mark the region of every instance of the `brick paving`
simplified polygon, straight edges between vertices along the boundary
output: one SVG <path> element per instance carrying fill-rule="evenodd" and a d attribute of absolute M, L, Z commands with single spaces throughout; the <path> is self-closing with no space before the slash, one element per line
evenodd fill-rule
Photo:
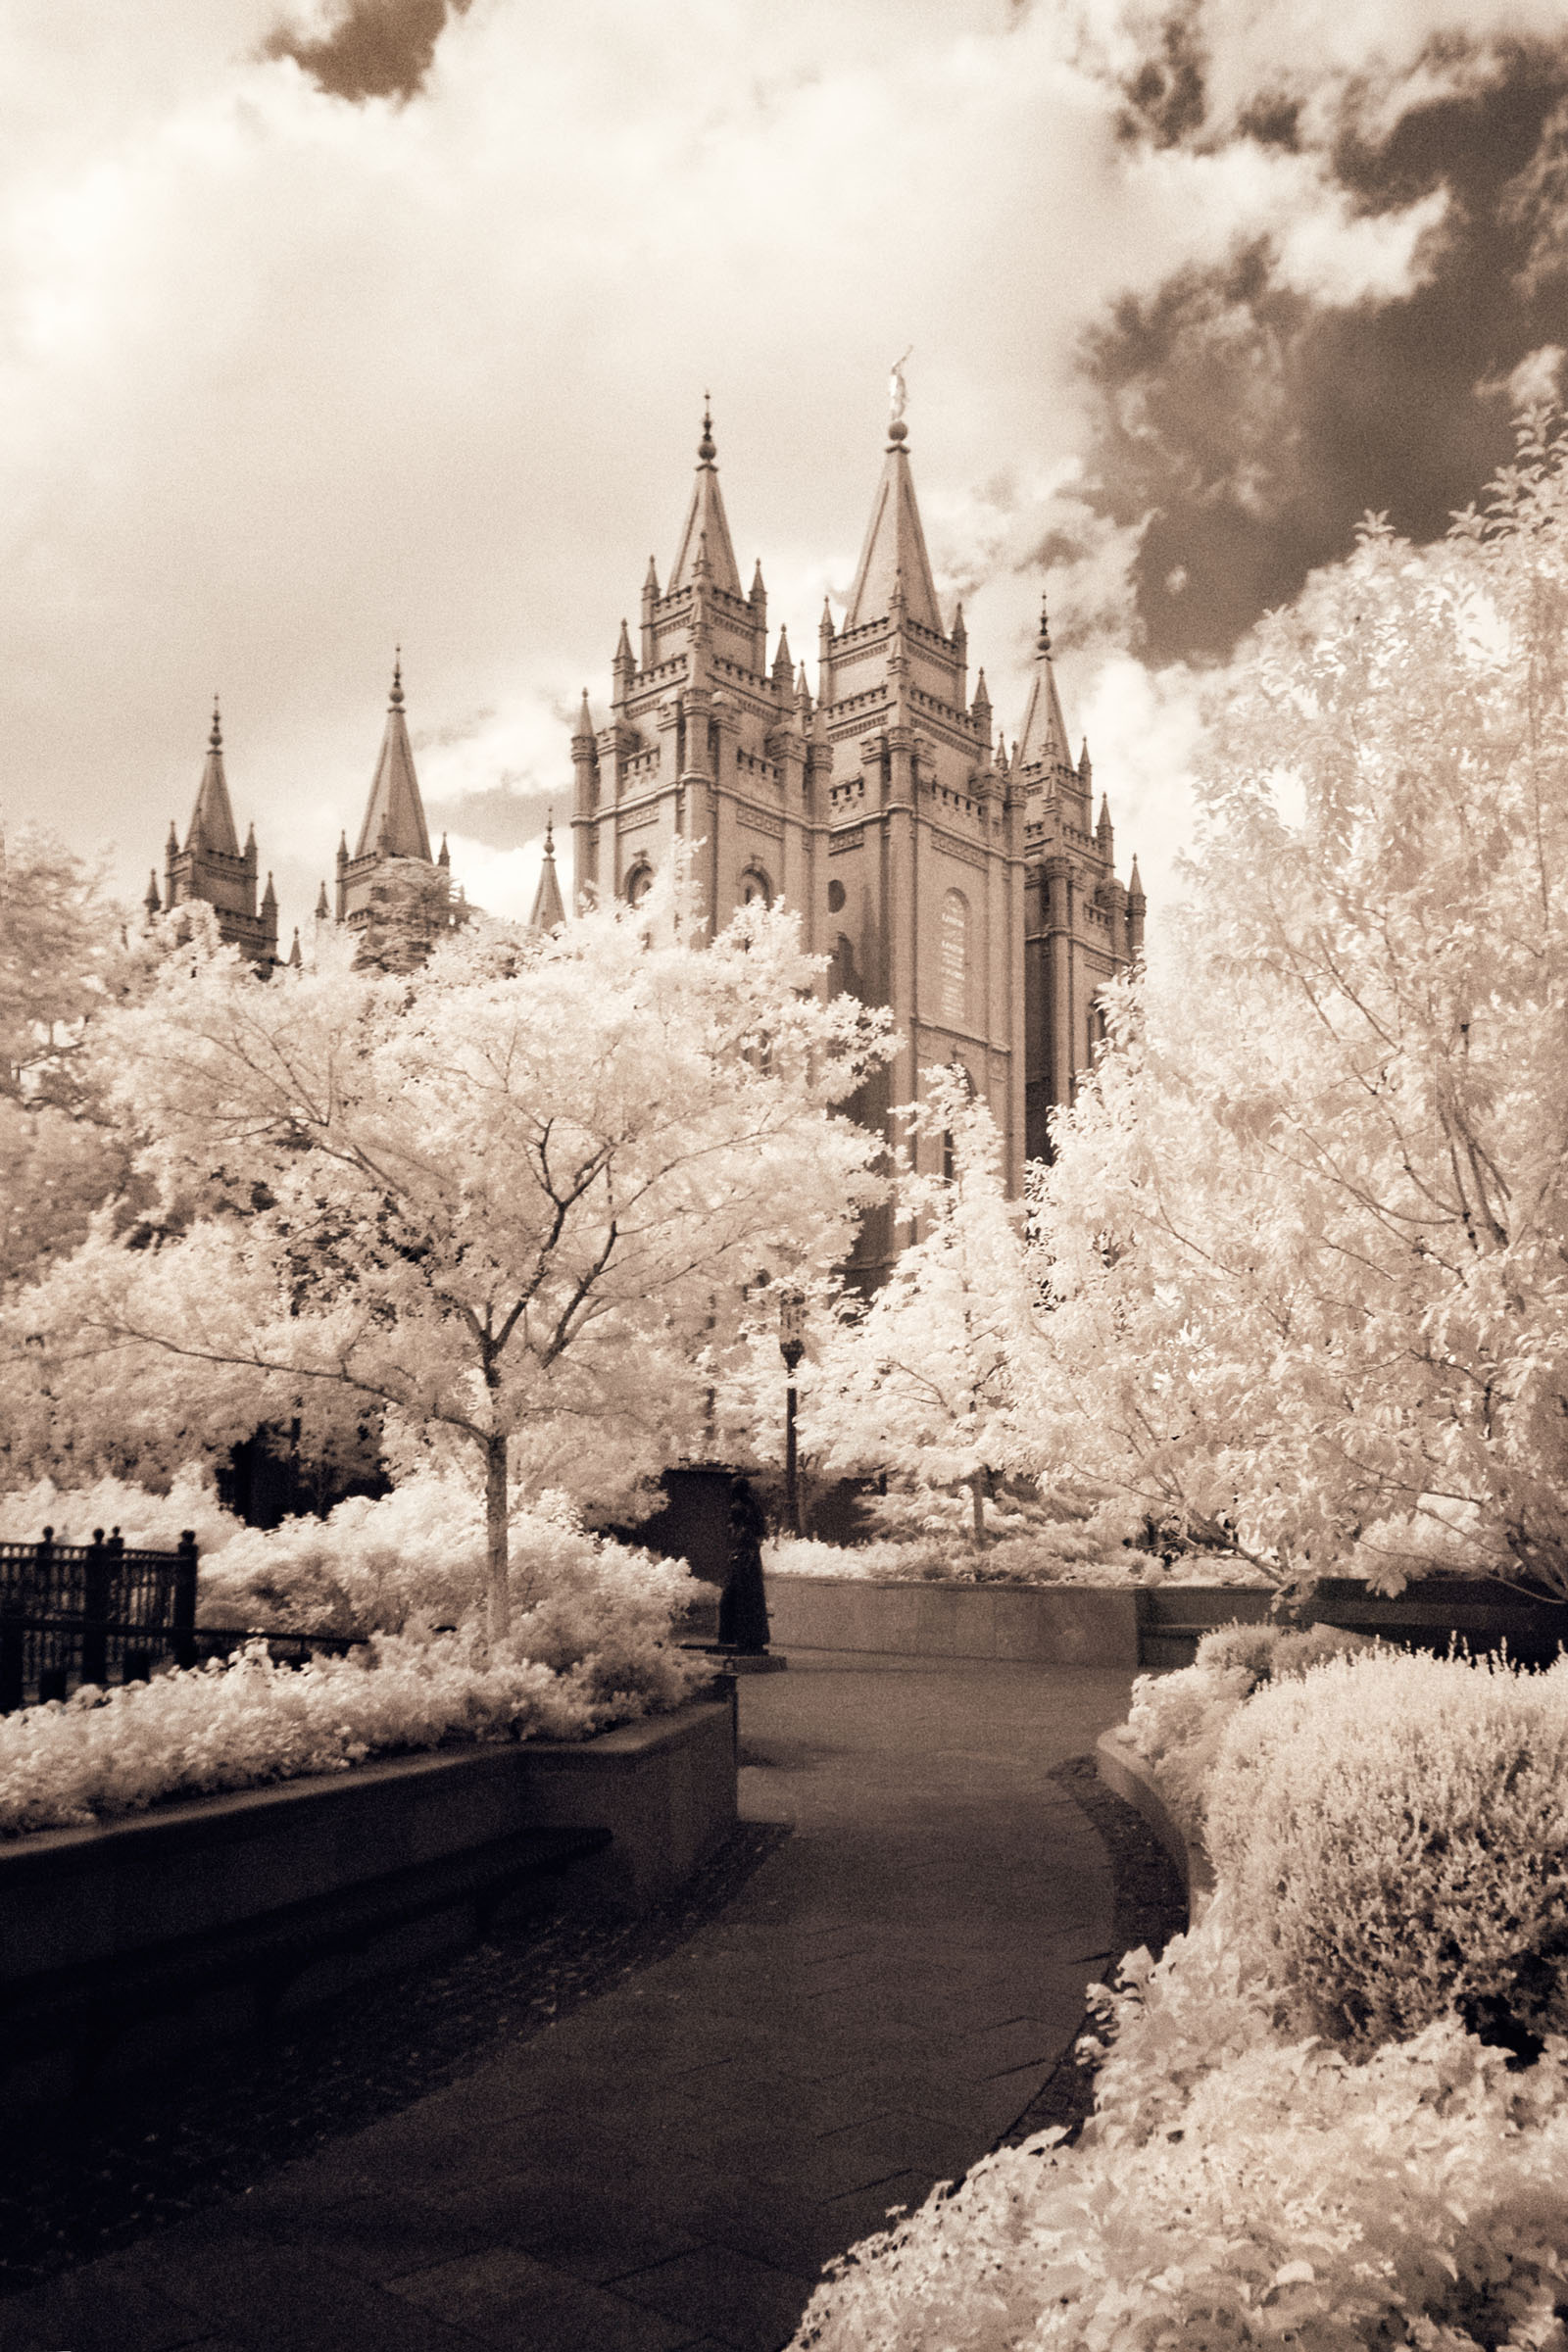
<path fill-rule="evenodd" d="M 975 2162 L 1030 2105 L 1080 2027 L 1084 1984 L 1114 1956 L 1114 1895 L 1106 1853 L 1087 1816 L 1052 1772 L 1125 1714 L 1132 1676 L 1118 1672 L 799 1651 L 787 1673 L 742 1684 L 743 1813 L 796 1825 L 725 1912 L 668 1958 L 414 2105 L 272 2174 L 249 2192 L 0 2304 L 0 2352 L 774 2352 L 789 2341 L 822 2263 Z"/>

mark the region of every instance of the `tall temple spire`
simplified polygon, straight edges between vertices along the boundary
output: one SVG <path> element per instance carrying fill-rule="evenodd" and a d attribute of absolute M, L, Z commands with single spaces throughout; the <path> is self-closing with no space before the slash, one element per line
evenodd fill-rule
<path fill-rule="evenodd" d="M 1025 713 L 1014 756 L 1014 763 L 1026 769 L 1044 767 L 1073 768 L 1053 662 L 1048 611 L 1043 598 L 1033 671 Z"/>
<path fill-rule="evenodd" d="M 207 756 L 185 843 L 185 851 L 214 853 L 237 858 L 241 854 L 223 765 L 220 704 L 216 695 Z"/>
<path fill-rule="evenodd" d="M 700 548 L 706 541 L 709 585 L 745 602 L 718 481 L 710 412 L 705 395 L 705 411 L 693 495 L 675 560 L 665 588 L 668 596 L 693 585 Z"/>
<path fill-rule="evenodd" d="M 541 873 L 529 924 L 530 931 L 548 935 L 564 922 L 566 918 L 556 867 L 553 835 L 553 809 L 548 813 Z"/>
<path fill-rule="evenodd" d="M 355 856 L 387 856 L 431 861 L 429 839 L 406 723 L 400 647 L 396 658 L 385 731 Z"/>
<path fill-rule="evenodd" d="M 944 634 L 906 447 L 908 430 L 900 414 L 889 423 L 885 462 L 843 627 L 850 631 L 889 615 L 897 587 L 902 585 L 905 617 L 939 635 Z"/>

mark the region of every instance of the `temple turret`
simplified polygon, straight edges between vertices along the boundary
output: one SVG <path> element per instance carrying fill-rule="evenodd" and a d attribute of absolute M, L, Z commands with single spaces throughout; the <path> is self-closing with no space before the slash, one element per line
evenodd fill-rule
<path fill-rule="evenodd" d="M 617 709 L 626 702 L 637 673 L 637 663 L 633 653 L 626 620 L 622 618 L 619 637 L 612 665 L 613 682 L 612 701 Z"/>
<path fill-rule="evenodd" d="M 743 604 L 748 603 L 741 585 L 714 462 L 716 455 L 710 411 L 705 407 L 696 477 L 689 509 L 665 593 L 666 599 L 692 586 L 697 573 L 699 551 L 705 547 L 709 579 L 713 587 Z"/>
<path fill-rule="evenodd" d="M 1054 667 L 1048 611 L 1043 600 L 1027 704 L 1015 754 L 1015 763 L 1023 770 L 1030 790 L 1048 794 L 1062 782 L 1076 789 L 1077 778 L 1070 753 Z"/>
<path fill-rule="evenodd" d="M 407 953 L 417 954 L 419 940 L 427 942 L 459 920 L 458 904 L 450 889 L 448 868 L 434 860 L 408 728 L 400 648 L 396 656 L 382 741 L 354 854 L 349 857 L 345 838 L 338 851 L 337 919 L 359 933 L 394 922 Z"/>
<path fill-rule="evenodd" d="M 216 696 L 207 752 L 183 850 L 172 823 L 167 849 L 164 905 L 170 908 L 198 899 L 214 906 L 221 939 L 237 947 L 265 972 L 276 962 L 276 898 L 265 898 L 259 910 L 257 904 L 258 854 L 254 826 L 250 827 L 244 852 L 239 846 L 225 773 L 220 710 Z"/>
<path fill-rule="evenodd" d="M 556 866 L 553 833 L 553 810 L 548 814 L 540 877 L 528 926 L 533 932 L 547 935 L 564 923 L 566 918 Z"/>

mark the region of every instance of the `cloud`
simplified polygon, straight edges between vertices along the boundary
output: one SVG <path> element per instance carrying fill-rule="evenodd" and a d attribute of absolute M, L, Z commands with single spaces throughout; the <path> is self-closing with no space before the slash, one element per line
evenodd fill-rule
<path fill-rule="evenodd" d="M 286 23 L 273 28 L 260 48 L 266 60 L 293 60 L 325 94 L 355 101 L 388 97 L 406 101 L 421 91 L 449 18 L 466 14 L 472 0 L 344 0 L 330 12 L 327 31 L 316 36 Z"/>
<path fill-rule="evenodd" d="M 559 788 L 519 792 L 498 785 L 485 790 L 467 792 L 447 800 L 424 794 L 428 823 L 433 836 L 443 831 L 499 853 L 511 853 L 540 839 L 547 816 L 557 809 L 568 819 L 567 795 Z"/>
<path fill-rule="evenodd" d="M 524 857 L 521 830 L 569 799 L 571 718 L 585 683 L 602 713 L 620 616 L 634 625 L 649 551 L 667 568 L 687 499 L 704 386 L 712 387 L 725 498 L 742 566 L 762 555 L 771 618 L 810 665 L 823 592 L 848 586 L 880 467 L 888 366 L 910 342 L 910 447 L 934 559 L 1008 733 L 1017 731 L 1042 583 L 1048 581 L 1069 723 L 1088 726 L 1125 848 L 1168 830 L 1154 799 L 1137 825 L 1140 723 L 1173 756 L 1177 682 L 1344 544 L 1366 504 L 1423 530 L 1477 492 L 1507 437 L 1506 379 L 1561 343 L 1562 0 L 1475 0 L 1470 35 L 1433 0 L 1198 0 L 1178 19 L 1102 0 L 579 0 L 570 8 L 284 0 L 14 0 L 0 15 L 0 633 L 6 816 L 42 815 L 89 851 L 110 835 L 127 896 L 194 798 L 212 686 L 222 685 L 231 786 L 294 921 L 364 809 L 399 640 L 426 803 L 469 854 Z M 1139 631 L 1152 684 L 1141 704 L 1125 662 Z M 1152 60 L 1171 88 L 1134 88 Z"/>
<path fill-rule="evenodd" d="M 1310 569 L 1346 551 L 1362 513 L 1376 509 L 1419 540 L 1437 536 L 1511 452 L 1509 406 L 1496 394 L 1546 384 L 1568 275 L 1568 40 L 1522 37 L 1519 11 L 1475 14 L 1478 35 L 1459 30 L 1435 8 L 1338 12 L 1351 24 L 1330 37 L 1326 10 L 1194 3 L 1150 21 L 1119 11 L 1098 54 L 1121 96 L 1120 134 L 1146 170 L 1203 192 L 1217 229 L 1228 191 L 1250 190 L 1224 247 L 1111 304 L 1081 346 L 1095 406 L 1078 497 L 1122 531 L 1137 530 L 1134 637 L 1154 663 L 1222 658 L 1261 610 L 1292 597 Z"/>

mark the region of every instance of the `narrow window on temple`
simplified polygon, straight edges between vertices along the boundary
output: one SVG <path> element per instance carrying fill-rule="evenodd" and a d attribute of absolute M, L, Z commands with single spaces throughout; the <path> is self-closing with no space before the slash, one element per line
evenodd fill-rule
<path fill-rule="evenodd" d="M 969 905 L 962 893 L 951 889 L 945 896 L 942 908 L 940 938 L 940 971 L 941 1016 L 945 1024 L 961 1028 L 969 1027 Z"/>

